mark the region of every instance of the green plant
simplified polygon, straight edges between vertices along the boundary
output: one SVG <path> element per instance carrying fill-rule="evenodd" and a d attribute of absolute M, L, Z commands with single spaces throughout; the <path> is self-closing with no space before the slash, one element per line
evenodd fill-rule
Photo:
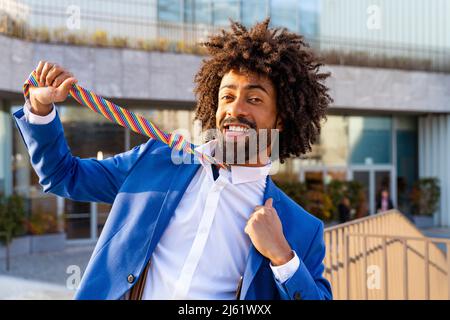
<path fill-rule="evenodd" d="M 128 39 L 125 37 L 113 37 L 111 40 L 112 45 L 113 47 L 124 48 L 129 47 L 128 43 Z"/>
<path fill-rule="evenodd" d="M 279 177 L 278 179 L 274 180 L 277 185 L 281 189 L 293 200 L 300 205 L 306 209 L 310 203 L 308 198 L 307 195 L 307 190 L 306 185 L 307 184 L 296 181 L 291 181 L 281 180 Z"/>
<path fill-rule="evenodd" d="M 413 213 L 417 215 L 426 215 L 430 216 L 437 210 L 440 198 L 440 190 L 439 181 L 437 178 L 433 178 L 423 178 L 416 181 L 414 185 L 410 195 L 413 209 Z"/>
<path fill-rule="evenodd" d="M 51 41 L 51 36 L 49 31 L 46 27 L 43 27 L 36 29 L 34 34 L 36 42 L 37 41 L 47 43 Z"/>
<path fill-rule="evenodd" d="M 328 184 L 326 188 L 332 202 L 332 209 L 335 219 L 337 216 L 337 209 L 339 205 L 344 197 L 348 198 L 350 203 L 351 208 L 356 209 L 357 213 L 357 217 L 359 217 L 358 212 L 359 208 L 363 207 L 365 200 L 365 195 L 364 197 L 363 186 L 359 182 L 355 181 L 347 181 L 333 180 Z"/>
<path fill-rule="evenodd" d="M 24 226 L 25 217 L 24 200 L 21 196 L 14 194 L 8 197 L 0 195 L 0 232 L 2 232 L 6 235 L 0 241 L 7 244 L 11 242 L 12 238 L 24 234 L 25 231 Z"/>
<path fill-rule="evenodd" d="M 29 233 L 33 235 L 39 235 L 51 233 L 58 233 L 58 221 L 55 214 L 50 213 L 42 211 L 39 211 L 32 214 L 30 218 L 26 222 L 27 228 Z"/>
<path fill-rule="evenodd" d="M 325 192 L 320 186 L 314 185 L 309 186 L 305 183 L 298 181 L 298 177 L 294 175 L 278 174 L 277 176 L 273 177 L 274 181 L 280 189 L 284 192 L 293 200 L 310 213 L 325 221 L 330 221 L 333 217 L 332 213 L 333 211 L 333 204 L 330 195 Z"/>
<path fill-rule="evenodd" d="M 330 195 L 326 193 L 323 189 L 318 187 L 315 187 L 309 190 L 308 190 L 306 194 L 308 199 L 308 203 L 305 209 L 310 213 L 314 215 L 320 219 L 324 221 L 331 221 L 333 218 L 333 204 Z"/>
<path fill-rule="evenodd" d="M 162 38 L 155 40 L 155 50 L 162 52 L 165 52 L 170 51 L 170 45 L 168 40 L 163 38 Z"/>
<path fill-rule="evenodd" d="M 106 31 L 101 30 L 97 30 L 92 36 L 92 40 L 95 45 L 100 46 L 107 46 L 108 44 L 108 37 Z"/>

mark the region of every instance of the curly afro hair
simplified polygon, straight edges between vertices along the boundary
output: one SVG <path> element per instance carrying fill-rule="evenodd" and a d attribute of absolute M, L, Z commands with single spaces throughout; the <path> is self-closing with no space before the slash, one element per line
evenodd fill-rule
<path fill-rule="evenodd" d="M 279 157 L 281 162 L 292 156 L 299 156 L 311 150 L 311 146 L 320 132 L 321 122 L 326 116 L 329 104 L 333 101 L 327 93 L 328 88 L 321 83 L 331 74 L 327 73 L 320 73 L 319 69 L 322 65 L 304 40 L 302 36 L 288 31 L 284 28 L 269 28 L 270 19 L 268 18 L 249 29 L 237 22 L 231 21 L 231 31 L 221 30 L 221 33 L 210 37 L 207 42 L 202 43 L 211 58 L 203 60 L 202 65 L 194 80 L 196 85 L 194 90 L 197 100 L 195 119 L 201 120 L 204 130 L 217 128 L 215 116 L 218 105 L 218 97 L 219 87 L 223 76 L 231 70 L 247 73 L 251 72 L 271 79 L 277 94 L 277 115 L 282 121 L 283 128 L 279 136 Z"/>

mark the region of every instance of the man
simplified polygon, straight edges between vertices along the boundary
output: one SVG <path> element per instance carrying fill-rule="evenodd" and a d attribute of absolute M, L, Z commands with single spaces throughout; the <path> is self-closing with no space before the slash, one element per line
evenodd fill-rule
<path fill-rule="evenodd" d="M 307 152 L 317 134 L 330 102 L 326 87 L 320 82 L 328 76 L 317 71 L 320 65 L 299 36 L 284 30 L 270 30 L 268 19 L 248 30 L 239 23 L 232 23 L 232 31 L 213 36 L 205 44 L 212 58 L 204 62 L 195 78 L 198 102 L 196 116 L 202 123 L 204 129 L 219 129 L 219 134 L 211 141 L 198 147 L 198 151 L 226 161 L 231 170 L 219 169 L 200 158 L 199 163 L 189 164 L 173 161 L 171 148 L 153 139 L 129 151 L 104 160 L 82 159 L 72 156 L 64 138 L 63 129 L 53 103 L 65 101 L 70 87 L 77 81 L 66 69 L 48 62 L 40 62 L 36 70 L 40 87 L 32 88 L 24 108 L 13 115 L 29 151 L 32 164 L 45 191 L 76 200 L 113 203 L 110 214 L 85 272 L 76 297 L 84 299 L 331 299 L 331 287 L 323 276 L 325 251 L 322 222 L 306 212 L 276 187 L 268 175 L 272 162 L 268 160 L 273 144 L 269 134 L 266 141 L 258 138 L 256 152 L 250 152 L 251 131 L 279 130 L 279 161 Z M 244 163 L 238 162 L 229 149 L 245 151 Z"/>

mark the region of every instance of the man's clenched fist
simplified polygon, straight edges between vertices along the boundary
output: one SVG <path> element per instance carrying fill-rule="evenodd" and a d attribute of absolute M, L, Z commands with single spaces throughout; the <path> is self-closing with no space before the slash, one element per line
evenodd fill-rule
<path fill-rule="evenodd" d="M 277 266 L 282 265 L 290 261 L 295 256 L 283 233 L 281 222 L 276 211 L 272 206 L 273 198 L 268 198 L 264 205 L 255 207 L 255 211 L 251 215 L 244 230 L 249 236 L 256 249 L 264 256 L 270 260 L 273 266 Z"/>
<path fill-rule="evenodd" d="M 40 61 L 36 69 L 35 69 L 39 86 L 35 87 L 30 86 L 30 93 L 31 111 L 38 115 L 44 116 L 51 112 L 52 103 L 65 101 L 73 84 L 77 83 L 77 79 L 69 72 L 57 64 L 45 61 Z"/>

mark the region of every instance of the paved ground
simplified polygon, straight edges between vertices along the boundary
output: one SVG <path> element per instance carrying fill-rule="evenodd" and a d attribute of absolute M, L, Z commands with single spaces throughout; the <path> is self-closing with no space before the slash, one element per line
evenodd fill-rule
<path fill-rule="evenodd" d="M 450 228 L 424 228 L 420 230 L 425 234 L 425 235 L 429 237 L 444 238 L 450 239 Z"/>
<path fill-rule="evenodd" d="M 47 283 L 38 281 L 30 280 L 9 276 L 0 275 L 0 300 L 68 300 L 73 299 L 74 291 L 68 289 L 64 286 Z"/>
<path fill-rule="evenodd" d="M 72 285 L 78 272 L 82 274 L 86 267 L 93 250 L 93 246 L 82 246 L 74 247 L 70 246 L 61 252 L 46 254 L 36 254 L 11 258 L 10 267 L 10 271 L 6 271 L 5 260 L 0 258 L 0 299 L 72 299 L 74 292 L 68 286 Z"/>

